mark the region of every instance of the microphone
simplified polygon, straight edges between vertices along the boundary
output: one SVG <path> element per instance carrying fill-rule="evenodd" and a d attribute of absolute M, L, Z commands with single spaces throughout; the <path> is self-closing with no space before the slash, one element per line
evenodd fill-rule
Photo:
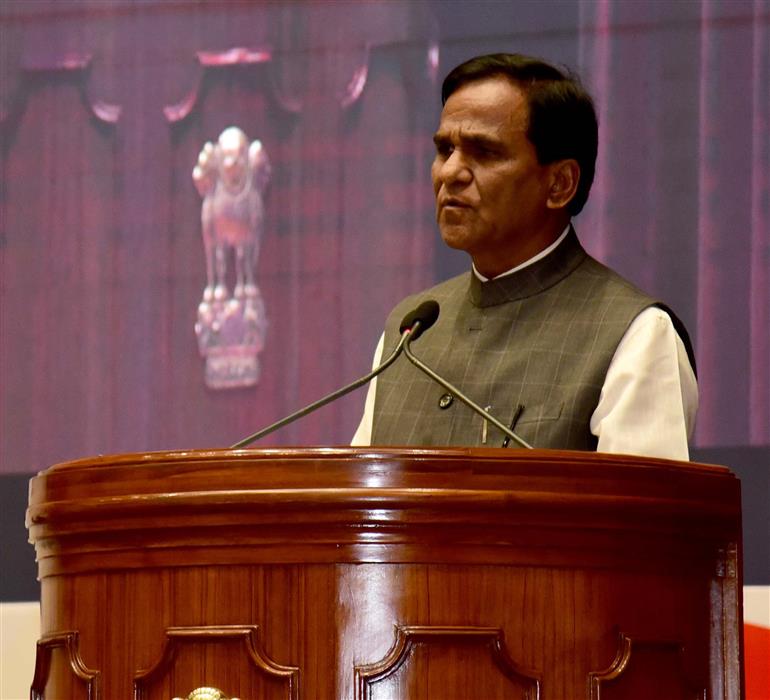
<path fill-rule="evenodd" d="M 265 436 L 295 421 L 358 388 L 369 382 L 386 369 L 401 355 L 408 337 L 414 339 L 434 324 L 439 315 L 439 304 L 433 300 L 428 300 L 407 314 L 402 321 L 399 328 L 401 336 L 397 346 L 386 360 L 368 374 L 280 420 L 260 430 L 232 445 L 229 449 L 240 449 Z"/>
<path fill-rule="evenodd" d="M 533 447 L 517 435 L 487 411 L 473 401 L 457 388 L 435 372 L 413 355 L 410 345 L 421 333 L 435 323 L 439 313 L 439 304 L 432 299 L 423 303 L 413 314 L 424 307 L 429 307 L 432 318 L 429 323 L 422 327 L 418 326 L 415 332 L 402 336 L 404 353 L 408 360 L 428 376 L 454 395 L 470 408 L 500 430 L 506 437 L 513 440 L 521 447 L 533 449 Z M 405 323 L 409 315 L 403 319 Z"/>
<path fill-rule="evenodd" d="M 435 322 L 439 315 L 439 304 L 434 300 L 430 299 L 423 302 L 415 309 L 407 314 L 402 321 L 399 328 L 399 332 L 403 334 L 407 330 L 411 329 L 410 337 L 410 342 L 416 340 L 422 333 L 430 328 Z"/>

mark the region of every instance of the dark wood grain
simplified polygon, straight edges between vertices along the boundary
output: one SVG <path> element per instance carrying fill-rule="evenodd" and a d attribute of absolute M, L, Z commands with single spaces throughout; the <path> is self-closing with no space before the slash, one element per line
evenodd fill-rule
<path fill-rule="evenodd" d="M 153 700 L 208 684 L 234 697 L 295 697 L 333 700 L 387 697 L 421 700 L 520 697 L 587 698 L 606 687 L 607 697 L 639 697 L 648 668 L 661 666 L 660 681 L 676 698 L 691 688 L 708 690 L 708 697 L 738 699 L 740 688 L 740 484 L 727 468 L 630 457 L 573 452 L 463 449 L 424 450 L 320 448 L 288 450 L 184 452 L 106 457 L 53 466 L 31 481 L 28 527 L 36 547 L 41 583 L 44 634 L 78 630 L 82 663 L 100 670 L 103 698 L 131 698 L 138 678 L 142 698 Z M 676 653 L 641 652 L 628 663 L 625 677 L 614 667 L 620 635 L 652 644 L 675 644 Z M 215 644 L 192 630 L 260 629 L 254 655 L 237 640 Z M 499 630 L 492 640 L 446 630 Z M 69 698 L 49 679 L 42 698 Z M 168 652 L 168 638 L 188 633 L 178 652 Z M 294 668 L 292 681 L 268 671 Z"/>

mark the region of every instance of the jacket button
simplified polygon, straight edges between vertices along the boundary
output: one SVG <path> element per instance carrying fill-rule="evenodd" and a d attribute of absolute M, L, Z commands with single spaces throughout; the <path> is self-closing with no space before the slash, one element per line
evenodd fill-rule
<path fill-rule="evenodd" d="M 448 409 L 453 402 L 454 398 L 451 394 L 448 393 L 441 396 L 438 403 L 440 409 Z"/>

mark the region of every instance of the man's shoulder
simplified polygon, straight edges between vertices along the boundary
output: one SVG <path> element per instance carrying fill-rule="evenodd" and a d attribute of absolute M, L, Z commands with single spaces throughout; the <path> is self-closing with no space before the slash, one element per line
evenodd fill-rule
<path fill-rule="evenodd" d="M 579 275 L 590 279 L 595 287 L 612 296 L 620 295 L 624 297 L 645 300 L 651 305 L 656 303 L 656 299 L 640 288 L 634 283 L 613 269 L 587 254 L 578 269 Z"/>
<path fill-rule="evenodd" d="M 399 320 L 407 313 L 423 302 L 430 299 L 436 300 L 440 305 L 465 294 L 468 288 L 471 272 L 468 271 L 438 283 L 431 287 L 408 296 L 401 300 L 393 309 L 389 317 Z"/>

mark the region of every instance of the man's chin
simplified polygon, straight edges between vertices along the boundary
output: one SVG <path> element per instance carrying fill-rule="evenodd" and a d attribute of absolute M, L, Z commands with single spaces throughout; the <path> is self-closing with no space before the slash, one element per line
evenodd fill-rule
<path fill-rule="evenodd" d="M 441 236 L 443 241 L 448 247 L 459 250 L 468 250 L 470 239 L 469 233 L 466 228 L 457 226 L 449 226 L 445 225 L 440 227 Z"/>

